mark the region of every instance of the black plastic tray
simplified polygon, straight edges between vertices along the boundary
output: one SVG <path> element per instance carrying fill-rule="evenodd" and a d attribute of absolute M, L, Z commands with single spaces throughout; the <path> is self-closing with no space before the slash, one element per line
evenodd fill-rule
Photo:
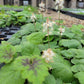
<path fill-rule="evenodd" d="M 84 20 L 84 15 L 81 15 L 77 14 L 67 11 L 61 10 L 60 12 L 62 13 L 70 16 L 73 17 L 83 20 Z"/>
<path fill-rule="evenodd" d="M 12 11 L 21 12 L 24 10 L 22 9 L 15 9 Z M 12 10 L 11 8 L 10 10 L 4 9 L 4 11 L 8 11 Z M 0 11 L 2 10 L 1 8 Z"/>
<path fill-rule="evenodd" d="M 0 31 L 0 44 L 1 42 L 2 41 L 6 41 L 11 38 L 11 36 L 17 32 L 20 28 L 21 27 L 17 27 L 13 26 L 11 27 L 1 28 Z"/>
<path fill-rule="evenodd" d="M 60 10 L 61 13 L 68 15 L 72 17 L 78 18 L 79 19 L 84 20 L 84 15 L 76 14 L 68 11 Z M 58 12 L 58 10 L 54 9 L 50 9 L 56 12 Z"/>

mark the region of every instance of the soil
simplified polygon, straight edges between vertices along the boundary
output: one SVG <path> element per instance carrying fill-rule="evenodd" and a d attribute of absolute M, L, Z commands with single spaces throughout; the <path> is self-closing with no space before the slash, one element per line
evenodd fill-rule
<path fill-rule="evenodd" d="M 60 13 L 60 19 L 63 20 L 64 20 L 64 25 L 68 27 L 71 27 L 74 23 L 75 25 L 80 24 L 84 25 L 84 20 L 81 20 L 67 15 Z M 51 10 L 47 13 L 42 14 L 45 16 L 43 17 L 51 17 L 53 21 L 58 20 L 59 14 L 59 13 Z"/>

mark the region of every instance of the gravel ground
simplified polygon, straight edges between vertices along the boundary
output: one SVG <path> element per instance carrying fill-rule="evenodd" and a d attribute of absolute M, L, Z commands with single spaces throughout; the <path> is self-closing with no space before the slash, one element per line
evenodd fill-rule
<path fill-rule="evenodd" d="M 73 24 L 78 25 L 76 24 L 80 24 L 84 25 L 84 20 L 81 20 L 67 15 L 61 13 L 60 15 L 60 19 L 64 20 L 64 25 L 68 26 L 66 27 L 71 27 L 72 25 Z M 58 13 L 53 11 L 49 11 L 50 13 L 49 14 L 45 13 L 43 14 L 45 18 L 46 17 L 51 17 L 53 21 L 54 20 L 58 20 L 59 13 L 58 15 Z"/>

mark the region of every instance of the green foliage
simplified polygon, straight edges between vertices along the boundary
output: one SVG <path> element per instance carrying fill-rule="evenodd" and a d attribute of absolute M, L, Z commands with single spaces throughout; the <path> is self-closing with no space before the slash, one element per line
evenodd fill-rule
<path fill-rule="evenodd" d="M 76 79 L 77 78 L 79 80 L 80 84 L 84 84 L 84 72 L 79 72 L 74 75 Z"/>
<path fill-rule="evenodd" d="M 84 40 L 81 40 L 81 42 L 84 46 Z"/>
<path fill-rule="evenodd" d="M 35 30 L 34 25 L 30 23 L 31 24 L 27 24 L 21 27 L 21 30 L 19 32 L 21 36 L 27 35 L 33 32 L 35 32 Z"/>
<path fill-rule="evenodd" d="M 13 69 L 12 65 L 7 65 L 3 67 L 0 71 L 0 84 L 12 84 L 10 83 L 15 84 L 24 84 L 25 80 L 23 79 L 22 78 L 20 72 L 20 71 L 13 70 Z"/>
<path fill-rule="evenodd" d="M 78 49 L 76 50 L 76 54 L 75 58 L 84 58 L 84 50 L 82 49 Z"/>
<path fill-rule="evenodd" d="M 73 33 L 78 36 L 82 36 L 82 34 L 83 34 L 81 30 L 83 27 L 83 25 L 72 25 L 72 27 L 70 28 Z"/>
<path fill-rule="evenodd" d="M 25 42 L 21 44 L 22 48 L 21 46 L 21 52 L 22 56 L 29 56 L 40 55 L 40 52 L 37 46 L 33 44 L 28 42 Z"/>
<path fill-rule="evenodd" d="M 29 42 L 35 44 L 41 44 L 43 39 L 45 36 L 45 34 L 41 32 L 37 32 L 33 33 L 31 35 L 27 36 L 28 43 Z"/>
<path fill-rule="evenodd" d="M 30 83 L 31 82 L 34 84 L 42 84 L 42 83 L 45 79 L 46 76 L 48 76 L 48 67 L 47 69 L 48 65 L 49 64 L 47 64 L 42 60 L 43 59 L 37 56 L 32 57 L 26 56 L 21 57 L 16 58 L 15 62 L 14 60 L 14 66 L 16 70 L 21 71 L 21 75 L 23 79 L 28 79 Z"/>
<path fill-rule="evenodd" d="M 0 67 L 0 84 L 24 84 L 24 83 L 27 78 L 28 84 L 83 84 L 83 75 L 82 75 L 84 71 L 84 35 L 82 31 L 81 31 L 84 27 L 83 25 L 72 25 L 72 27 L 70 28 L 68 28 L 62 25 L 63 24 L 63 20 L 60 20 L 60 22 L 62 26 L 57 25 L 53 25 L 53 30 L 51 35 L 49 35 L 49 38 L 46 34 L 48 33 L 43 33 L 43 28 L 42 24 L 46 22 L 46 18 L 44 16 L 43 18 L 41 14 L 35 14 L 36 18 L 37 18 L 35 23 L 33 23 L 31 19 L 32 11 L 34 11 L 34 8 L 30 7 L 31 6 L 27 7 L 21 7 L 25 10 L 21 12 L 9 11 L 0 13 L 0 28 L 2 28 L 13 25 L 17 26 L 21 26 L 21 27 L 21 29 L 8 40 L 8 44 L 7 42 L 2 43 L 0 47 L 0 63 L 5 63 L 4 67 Z M 49 48 L 56 53 L 52 63 L 45 63 L 45 61 L 42 57 L 43 51 L 49 49 Z M 59 28 L 61 27 L 65 29 L 62 36 L 61 34 L 60 36 L 60 32 Z M 29 7 L 32 9 L 30 10 L 29 11 Z M 77 74 L 74 76 L 72 75 Z M 50 53 L 50 51 L 47 52 Z M 20 25 L 24 25 L 22 26 Z M 79 79 L 79 83 L 78 81 Z M 50 19 L 51 21 L 51 18 Z M 47 53 L 46 54 L 47 56 Z M 1 64 L 0 65 L 1 66 Z"/>
<path fill-rule="evenodd" d="M 75 56 L 76 49 L 67 49 L 69 50 L 65 50 L 61 51 L 61 53 L 65 58 L 70 59 Z"/>
<path fill-rule="evenodd" d="M 71 67 L 69 62 L 63 59 L 63 57 L 56 55 L 55 59 L 54 57 L 54 61 L 55 62 L 51 63 L 53 69 L 52 70 L 52 74 L 56 79 L 59 78 L 63 80 L 63 82 L 71 82 L 73 78 L 73 74 L 71 70 Z M 66 73 L 64 76 L 65 71 Z"/>
<path fill-rule="evenodd" d="M 20 26 L 25 24 L 30 23 L 32 22 L 31 18 L 30 18 L 32 14 L 32 11 L 35 11 L 31 9 L 33 8 L 29 7 L 31 10 L 29 13 L 28 9 L 27 7 L 27 11 L 24 10 L 20 12 L 11 11 L 3 12 L 5 13 L 0 13 L 0 27 L 3 28 L 7 26 L 15 25 Z M 35 13 L 36 18 L 40 19 L 39 20 L 39 22 L 37 19 L 37 22 L 43 23 L 45 19 L 45 17 L 43 20 L 41 15 L 36 15 Z M 38 26 L 39 26 L 39 24 L 35 25 Z"/>
<path fill-rule="evenodd" d="M 4 42 L 3 42 L 1 46 L 0 47 L 0 62 L 3 63 L 9 63 L 13 60 L 15 52 L 16 52 L 15 49 L 16 48 L 8 43 Z"/>
<path fill-rule="evenodd" d="M 56 82 L 56 84 L 63 84 L 63 81 L 61 79 L 57 79 Z"/>
<path fill-rule="evenodd" d="M 46 77 L 44 83 L 42 84 L 53 84 L 51 83 L 56 84 L 56 80 L 55 80 L 54 76 L 50 75 Z"/>
<path fill-rule="evenodd" d="M 8 42 L 12 45 L 16 45 L 20 44 L 20 39 L 18 38 L 13 37 L 9 39 Z"/>
<path fill-rule="evenodd" d="M 70 61 L 74 64 L 84 64 L 84 59 L 77 59 L 75 58 Z"/>
<path fill-rule="evenodd" d="M 71 67 L 71 68 L 73 72 L 79 72 L 84 71 L 84 65 L 82 64 L 77 64 Z"/>
<path fill-rule="evenodd" d="M 78 41 L 74 39 L 69 40 L 65 39 L 61 39 L 63 40 L 60 40 L 59 45 L 62 46 L 69 48 L 81 48 L 82 47 L 79 41 Z"/>
<path fill-rule="evenodd" d="M 42 26 L 43 25 L 38 22 L 36 22 L 35 27 L 36 30 L 34 31 L 42 31 L 43 26 L 42 28 Z"/>
<path fill-rule="evenodd" d="M 62 34 L 67 38 L 71 38 L 70 39 L 74 38 L 74 35 L 76 34 L 66 31 Z"/>

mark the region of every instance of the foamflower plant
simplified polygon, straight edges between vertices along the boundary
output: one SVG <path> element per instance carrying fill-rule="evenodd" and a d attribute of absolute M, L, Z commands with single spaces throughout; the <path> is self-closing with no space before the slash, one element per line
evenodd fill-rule
<path fill-rule="evenodd" d="M 49 48 L 49 49 L 43 51 L 42 59 L 43 57 L 45 60 L 45 62 L 50 63 L 48 62 L 53 62 L 53 58 L 55 55 L 56 54 L 52 51 L 53 50 Z"/>

